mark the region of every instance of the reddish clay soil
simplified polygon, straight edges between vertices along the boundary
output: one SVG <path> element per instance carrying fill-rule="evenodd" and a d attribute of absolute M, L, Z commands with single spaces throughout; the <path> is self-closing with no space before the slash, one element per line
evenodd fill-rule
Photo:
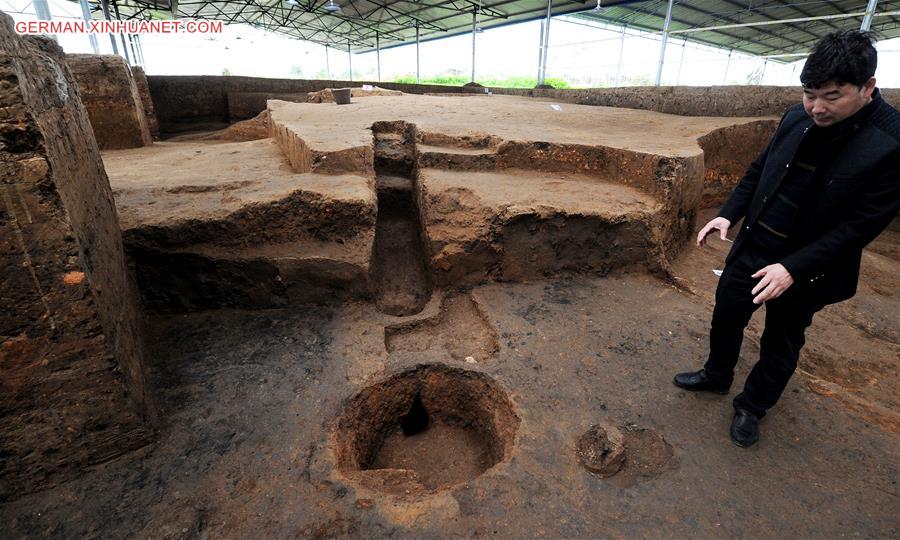
<path fill-rule="evenodd" d="M 418 97 L 442 110 L 433 118 L 411 110 L 384 123 L 383 99 L 402 106 L 405 96 L 363 98 L 340 109 L 360 121 L 341 133 L 331 132 L 337 105 L 300 104 L 290 132 L 272 116 L 283 158 L 274 141 L 174 143 L 104 155 L 134 265 L 155 268 L 141 287 L 156 286 L 156 308 L 147 313 L 149 381 L 162 408 L 156 443 L 94 467 L 74 481 L 0 505 L 4 536 L 180 538 L 308 537 L 759 537 L 896 537 L 900 451 L 900 338 L 897 325 L 900 232 L 886 231 L 865 253 L 860 291 L 854 300 L 825 309 L 812 324 L 799 369 L 780 402 L 762 422 L 762 441 L 748 450 L 730 443 L 731 396 L 695 395 L 672 386 L 673 373 L 703 365 L 716 276 L 729 244 L 716 241 L 700 250 L 683 241 L 713 214 L 682 206 L 702 199 L 704 172 L 697 137 L 728 124 L 720 119 L 680 119 L 643 111 L 606 111 L 564 104 L 560 113 L 541 100 Z M 619 430 L 625 458 L 619 472 L 605 478 L 584 468 L 578 441 L 597 423 Z M 380 221 L 393 214 L 379 195 L 403 186 L 405 240 L 378 255 Z M 403 279 L 419 264 L 423 297 L 396 303 L 411 310 L 396 314 L 384 309 L 384 284 Z M 757 355 L 762 312 L 752 320 L 736 376 L 742 382 Z M 187 260 L 200 278 L 172 292 L 165 282 Z M 419 399 L 428 421 L 417 435 L 402 432 Z M 333 291 L 308 303 L 300 295 L 327 282 Z M 540 171 L 498 166 L 511 157 Z M 440 117 L 446 138 L 424 132 Z M 337 297 L 351 284 L 362 285 L 359 296 Z M 604 148 L 580 145 L 592 133 Z M 666 261 L 648 274 L 647 257 Z M 517 125 L 526 143 L 509 144 Z M 485 134 L 467 131 L 472 125 L 491 127 Z M 232 304 L 203 303 L 225 295 Z M 273 302 L 247 306 L 262 296 Z"/>
<path fill-rule="evenodd" d="M 435 489 L 460 483 L 478 476 L 490 467 L 490 458 L 481 439 L 470 431 L 460 427 L 450 426 L 436 422 L 421 433 L 407 436 L 399 428 L 385 437 L 378 454 L 369 469 L 401 469 L 415 471 L 422 485 L 427 489 Z"/>

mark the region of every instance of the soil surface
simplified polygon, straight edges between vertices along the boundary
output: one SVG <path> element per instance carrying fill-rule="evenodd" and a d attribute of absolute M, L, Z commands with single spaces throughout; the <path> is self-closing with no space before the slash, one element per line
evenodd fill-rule
<path fill-rule="evenodd" d="M 374 195 L 366 178 L 350 175 L 329 176 L 294 173 L 271 139 L 243 142 L 198 141 L 182 142 L 158 142 L 147 148 L 103 152 L 103 160 L 115 197 L 122 230 L 151 225 L 158 226 L 177 221 L 220 219 L 248 205 L 278 201 L 298 189 L 319 193 L 328 198 L 360 201 L 374 205 Z"/>
<path fill-rule="evenodd" d="M 728 440 L 732 398 L 684 392 L 670 384 L 674 372 L 701 365 L 706 353 L 713 273 L 724 251 L 688 249 L 675 271 L 695 292 L 640 274 L 605 278 L 569 277 L 525 283 L 494 283 L 471 291 L 499 339 L 495 361 L 472 364 L 457 360 L 440 348 L 385 350 L 384 329 L 398 319 L 380 315 L 372 304 L 352 302 L 298 310 L 240 311 L 223 310 L 150 319 L 152 382 L 164 406 L 164 422 L 156 445 L 97 466 L 84 477 L 0 507 L 5 537 L 224 537 L 271 536 L 330 537 L 430 536 L 571 537 L 896 536 L 900 438 L 889 418 L 896 418 L 897 345 L 884 334 L 875 339 L 868 329 L 883 326 L 890 311 L 896 314 L 896 298 L 883 294 L 900 265 L 895 257 L 886 262 L 893 274 L 873 273 L 873 253 L 890 252 L 895 233 L 888 233 L 866 252 L 861 293 L 851 302 L 827 310 L 814 320 L 808 344 L 829 363 L 802 356 L 803 369 L 794 377 L 783 398 L 762 423 L 762 440 L 751 449 L 739 449 Z M 365 487 L 337 470 L 333 437 L 336 420 L 351 396 L 401 370 L 433 361 L 488 375 L 504 389 L 521 419 L 510 454 L 483 474 L 443 491 L 412 498 L 384 494 Z M 605 480 L 583 469 L 575 454 L 577 440 L 590 426 L 602 422 L 617 426 L 626 436 L 628 460 L 622 472 Z M 738 382 L 746 376 L 758 350 L 750 335 L 738 367 Z M 828 382 L 810 371 L 810 364 L 831 375 Z M 878 383 L 864 368 L 879 366 Z"/>
<path fill-rule="evenodd" d="M 482 439 L 470 430 L 456 426 L 449 426 L 436 421 L 421 433 L 407 436 L 399 428 L 387 436 L 370 469 L 403 469 L 415 471 L 421 483 L 428 489 L 433 489 L 459 483 L 476 477 L 487 469 L 491 463 Z"/>
<path fill-rule="evenodd" d="M 760 118 L 680 117 L 642 110 L 555 103 L 542 99 L 526 99 L 509 96 L 470 96 L 463 98 L 414 95 L 409 94 L 397 97 L 372 96 L 341 106 L 269 101 L 269 109 L 275 119 L 295 132 L 313 148 L 319 151 L 329 152 L 366 145 L 372 140 L 368 130 L 376 121 L 401 120 L 417 125 L 422 133 L 434 132 L 456 137 L 484 134 L 512 141 L 544 141 L 561 144 L 604 145 L 640 152 L 671 156 L 687 156 L 702 153 L 696 139 L 718 128 L 755 121 Z"/>
<path fill-rule="evenodd" d="M 385 344 L 388 352 L 397 352 L 402 351 L 422 353 L 432 348 L 436 348 L 457 361 L 464 361 L 470 364 L 494 359 L 499 349 L 498 337 L 494 328 L 487 320 L 483 309 L 478 306 L 470 294 L 456 294 L 444 298 L 438 314 L 420 321 L 399 324 L 385 329 Z"/>
<path fill-rule="evenodd" d="M 888 230 L 864 254 L 861 290 L 853 300 L 823 310 L 810 328 L 800 368 L 779 403 L 762 422 L 762 441 L 746 450 L 729 441 L 730 397 L 690 394 L 671 385 L 673 373 L 703 365 L 716 276 L 729 244 L 713 240 L 707 249 L 687 247 L 662 276 L 621 272 L 604 277 L 561 274 L 569 268 L 546 267 L 549 278 L 519 269 L 530 258 L 553 261 L 561 245 L 570 261 L 621 255 L 644 229 L 613 228 L 621 214 L 644 216 L 665 200 L 625 186 L 538 173 L 519 183 L 517 175 L 427 170 L 422 184 L 380 180 L 383 187 L 412 186 L 414 210 L 422 198 L 445 217 L 475 220 L 452 224 L 460 252 L 470 255 L 465 232 L 493 219 L 468 212 L 493 202 L 510 212 L 527 205 L 529 215 L 509 223 L 497 246 L 505 266 L 499 277 L 531 281 L 483 283 L 466 290 L 437 289 L 418 315 L 399 317 L 379 310 L 376 301 L 292 303 L 286 309 L 223 309 L 147 317 L 149 383 L 162 407 L 156 443 L 97 465 L 74 481 L 0 505 L 2 537 L 180 538 L 311 537 L 692 537 L 896 537 L 900 471 L 900 331 L 897 326 L 900 233 Z M 315 241 L 346 254 L 363 276 L 376 222 L 376 176 L 294 174 L 270 140 L 237 143 L 184 142 L 104 155 L 125 227 L 217 235 L 214 247 L 193 246 L 197 256 L 210 257 L 210 282 L 228 260 L 259 258 L 283 263 Z M 340 108 L 299 103 L 295 129 L 309 134 L 308 145 L 362 145 L 373 163 L 372 123 L 412 99 L 437 108 L 434 117 L 415 118 L 420 132 L 439 128 L 456 137 L 475 137 L 469 126 L 490 126 L 490 136 L 562 141 L 618 144 L 639 152 L 700 154 L 697 137 L 735 119 L 679 119 L 651 113 L 563 105 L 559 112 L 545 102 L 474 96 L 461 100 L 404 96 L 366 98 Z M 620 472 L 605 479 L 584 469 L 576 452 L 580 437 L 594 424 L 614 425 L 623 435 L 626 460 Z M 418 395 L 432 418 L 428 429 L 410 437 L 396 431 Z M 736 379 L 743 381 L 757 354 L 762 312 L 753 316 Z M 270 273 L 237 273 L 256 287 L 258 275 L 269 275 L 275 288 L 292 272 L 300 289 L 309 266 L 286 266 Z M 543 200 L 602 217 L 602 228 L 556 217 Z M 406 135 L 383 145 L 399 152 L 393 164 L 406 163 Z M 304 231 L 294 225 L 312 207 L 321 224 Z M 410 231 L 426 223 L 433 236 L 446 221 L 408 218 Z M 340 235 L 351 214 L 360 215 L 358 236 Z M 292 190 L 319 194 L 331 202 L 320 206 L 317 198 L 289 199 Z M 282 223 L 274 241 L 260 224 Z M 349 122 L 352 129 L 335 130 L 333 122 Z"/>

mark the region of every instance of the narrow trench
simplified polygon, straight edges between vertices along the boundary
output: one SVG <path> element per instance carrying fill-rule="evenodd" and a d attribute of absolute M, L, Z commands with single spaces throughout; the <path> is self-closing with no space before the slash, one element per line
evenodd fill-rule
<path fill-rule="evenodd" d="M 370 274 L 375 290 L 376 307 L 381 312 L 397 316 L 408 316 L 420 312 L 429 300 L 432 290 L 427 264 L 424 236 L 418 205 L 414 148 L 414 138 L 408 125 L 388 123 L 389 129 L 379 129 L 379 124 L 374 125 L 376 187 L 378 203 L 376 230 Z"/>

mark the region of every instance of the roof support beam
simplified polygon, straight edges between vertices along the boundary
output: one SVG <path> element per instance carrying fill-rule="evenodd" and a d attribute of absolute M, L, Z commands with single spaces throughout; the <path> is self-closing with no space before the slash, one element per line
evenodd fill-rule
<path fill-rule="evenodd" d="M 625 37 L 626 33 L 627 25 L 622 25 L 621 29 L 620 42 L 619 53 L 615 78 L 614 87 L 618 87 L 620 82 L 621 69 L 623 60 L 624 53 Z"/>
<path fill-rule="evenodd" d="M 109 0 L 101 0 L 101 5 L 103 13 L 104 18 L 107 22 L 111 20 L 109 8 Z M 109 32 L 109 37 L 112 46 L 113 54 L 118 54 L 118 49 L 114 34 Z"/>
<path fill-rule="evenodd" d="M 91 18 L 90 8 L 88 4 L 87 0 L 80 0 L 80 5 L 82 13 L 83 19 L 88 23 L 90 22 Z M 89 40 L 94 54 L 99 54 L 99 47 L 97 39 L 95 34 L 88 34 Z"/>
<path fill-rule="evenodd" d="M 552 4 L 553 0 L 548 0 L 547 5 L 546 15 L 543 28 L 541 50 L 542 54 L 538 80 L 537 83 L 538 86 L 545 84 L 546 70 L 548 51 L 549 39 L 550 23 L 552 15 Z"/>
<path fill-rule="evenodd" d="M 472 41 L 471 78 L 471 82 L 475 83 L 475 75 L 476 53 L 476 45 L 477 17 L 478 11 L 476 7 L 472 12 Z"/>
<path fill-rule="evenodd" d="M 851 13 L 787 19 L 768 21 L 761 21 L 712 26 L 699 28 L 693 28 L 671 31 L 670 34 L 678 34 L 717 30 L 738 28 L 764 26 L 783 24 L 787 24 L 795 22 L 802 22 L 824 20 L 830 20 L 865 16 L 867 12 L 856 12 Z M 871 17 L 882 16 L 893 16 L 900 15 L 900 11 L 892 11 L 894 12 L 871 13 Z"/>
<path fill-rule="evenodd" d="M 861 26 L 860 30 L 866 32 L 870 30 L 873 17 L 877 6 L 878 0 L 869 0 L 863 20 Z"/>
<path fill-rule="evenodd" d="M 814 39 L 818 39 L 817 35 L 802 27 L 792 24 L 788 24 L 792 29 L 800 31 L 810 36 Z M 778 18 L 768 14 L 761 10 L 757 10 L 752 12 L 772 20 L 778 20 Z M 784 7 L 789 7 L 795 11 L 799 12 L 804 16 L 813 16 L 806 12 L 803 12 L 798 8 L 790 4 Z M 722 0 L 733 6 L 744 8 L 741 4 L 731 0 Z"/>
<path fill-rule="evenodd" d="M 668 0 L 666 16 L 664 23 L 662 37 L 660 47 L 660 57 L 658 63 L 655 81 L 655 86 L 660 86 L 665 57 L 666 47 L 668 39 L 670 25 L 672 18 L 672 12 L 674 0 Z"/>
<path fill-rule="evenodd" d="M 416 83 L 419 84 L 420 82 L 420 30 L 418 24 L 416 24 Z"/>
<path fill-rule="evenodd" d="M 348 63 L 349 79 L 352 83 L 353 80 L 352 59 L 352 53 L 350 40 L 348 38 L 347 42 L 348 56 Z"/>
<path fill-rule="evenodd" d="M 48 21 L 52 19 L 47 0 L 34 0 L 34 5 L 37 18 L 41 20 L 46 20 Z"/>
<path fill-rule="evenodd" d="M 119 36 L 126 61 L 131 66 L 131 61 L 125 39 L 125 34 L 120 32 Z M 115 16 L 117 20 L 121 20 L 121 16 L 116 0 L 111 0 L 111 2 Z"/>
<path fill-rule="evenodd" d="M 771 31 L 763 30 L 759 32 L 770 37 L 783 40 L 788 42 L 795 46 L 802 47 L 806 47 L 803 43 L 776 33 Z M 716 17 L 716 14 L 710 12 L 689 4 L 679 4 L 680 9 L 686 9 L 712 17 Z M 720 31 L 719 33 L 728 37 L 732 37 L 736 40 L 728 45 L 733 48 L 736 44 L 749 41 L 739 35 L 734 35 L 728 32 Z M 724 17 L 718 16 L 723 20 L 727 21 L 729 25 L 734 24 L 755 24 L 753 23 L 739 23 L 729 17 Z M 676 31 L 671 31 L 670 34 L 682 33 L 686 30 L 680 30 Z M 779 21 L 761 21 L 770 24 Z M 759 40 L 760 44 L 762 40 Z M 690 26 L 690 24 L 685 25 Z"/>

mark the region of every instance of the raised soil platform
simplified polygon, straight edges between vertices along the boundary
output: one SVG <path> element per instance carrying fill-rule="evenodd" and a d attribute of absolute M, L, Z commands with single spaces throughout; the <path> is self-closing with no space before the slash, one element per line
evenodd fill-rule
<path fill-rule="evenodd" d="M 534 279 L 564 271 L 604 274 L 617 269 L 665 270 L 689 234 L 704 188 L 704 152 L 697 140 L 710 137 L 710 162 L 718 150 L 738 147 L 762 147 L 772 120 L 678 117 L 644 111 L 555 104 L 539 100 L 508 97 L 469 96 L 465 98 L 405 95 L 361 97 L 348 105 L 271 102 L 268 117 L 248 123 L 269 128 L 272 140 L 226 142 L 232 129 L 207 135 L 189 135 L 145 149 L 104 153 L 130 255 L 134 258 L 146 306 L 156 310 L 187 311 L 216 307 L 277 307 L 290 303 L 291 291 L 322 299 L 338 293 L 375 298 L 386 313 L 411 314 L 423 308 L 432 287 L 470 285 L 492 280 Z M 715 175 L 717 189 L 738 177 L 733 168 Z M 408 192 L 389 187 L 376 174 L 408 182 Z M 727 163 L 751 160 L 747 151 Z"/>
<path fill-rule="evenodd" d="M 563 269 L 604 273 L 618 268 L 635 267 L 662 271 L 686 239 L 704 192 L 704 177 L 709 176 L 713 198 L 742 175 L 732 163 L 751 160 L 764 144 L 776 120 L 729 118 L 676 117 L 652 112 L 554 103 L 542 100 L 492 96 L 445 97 L 408 95 L 396 97 L 369 97 L 341 107 L 269 101 L 271 134 L 297 172 L 374 174 L 379 159 L 372 147 L 372 129 L 401 134 L 418 174 L 414 186 L 428 246 L 426 254 L 438 285 L 479 283 L 487 279 L 521 279 L 541 277 Z M 697 142 L 707 136 L 712 173 L 704 170 L 704 150 Z M 717 151 L 732 151 L 737 147 L 744 149 L 730 160 L 717 156 Z"/>
<path fill-rule="evenodd" d="M 834 536 L 895 537 L 898 414 L 897 409 L 897 232 L 887 231 L 866 253 L 859 296 L 816 317 L 799 371 L 778 406 L 763 424 L 763 439 L 750 451 L 733 446 L 726 436 L 732 408 L 726 398 L 690 394 L 670 385 L 673 372 L 702 365 L 717 269 L 729 244 L 713 239 L 705 250 L 681 249 L 685 239 L 696 234 L 696 208 L 705 194 L 703 161 L 719 164 L 715 193 L 724 190 L 771 120 L 734 122 L 585 108 L 580 130 L 557 129 L 548 102 L 472 97 L 445 100 L 439 123 L 422 111 L 395 116 L 405 106 L 377 107 L 391 116 L 333 131 L 335 118 L 351 118 L 380 100 L 409 98 L 361 98 L 356 105 L 305 105 L 289 126 L 270 122 L 277 141 L 225 142 L 224 132 L 104 155 L 123 224 L 125 240 L 150 311 L 202 311 L 184 314 L 149 313 L 151 385 L 158 392 L 164 415 L 157 445 L 95 468 L 65 485 L 0 505 L 0 519 L 11 536 L 177 538 L 204 537 L 601 537 Z M 751 325 L 737 379 L 743 380 L 757 353 L 760 314 Z M 643 272 L 595 276 L 632 268 L 666 270 L 665 282 Z M 211 307 L 278 307 L 287 309 L 203 311 Z M 334 301 L 353 287 L 366 301 Z M 529 138 L 503 138 L 518 123 Z M 667 151 L 657 139 L 670 136 L 676 141 Z"/>
<path fill-rule="evenodd" d="M 147 105 L 142 101 L 140 89 L 128 63 L 119 55 L 103 55 L 71 54 L 66 56 L 66 62 L 74 75 L 79 91 L 79 96 L 88 113 L 96 142 L 101 150 L 144 147 L 152 144 L 151 126 L 145 113 Z"/>
<path fill-rule="evenodd" d="M 231 306 L 263 308 L 286 305 L 292 293 L 303 299 L 311 289 L 321 288 L 323 294 L 365 294 L 376 212 L 375 198 L 369 179 L 352 175 L 329 176 L 293 173 L 271 140 L 216 143 L 205 142 L 159 143 L 147 149 L 104 152 L 104 161 L 111 179 L 127 249 L 134 262 L 146 307 L 167 311 L 186 311 Z"/>

